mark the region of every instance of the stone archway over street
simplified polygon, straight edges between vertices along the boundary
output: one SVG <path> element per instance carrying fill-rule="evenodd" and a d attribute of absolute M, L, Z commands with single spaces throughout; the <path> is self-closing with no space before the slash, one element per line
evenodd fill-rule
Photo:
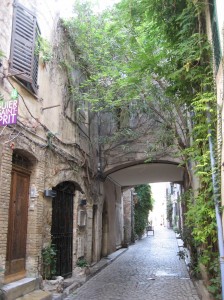
<path fill-rule="evenodd" d="M 120 169 L 116 169 L 107 175 L 108 178 L 115 183 L 123 187 L 130 186 L 134 186 L 140 184 L 146 183 L 165 182 L 179 182 L 179 183 L 184 181 L 184 168 L 179 166 L 177 163 L 173 163 L 162 161 L 158 162 L 142 163 L 126 166 Z"/>

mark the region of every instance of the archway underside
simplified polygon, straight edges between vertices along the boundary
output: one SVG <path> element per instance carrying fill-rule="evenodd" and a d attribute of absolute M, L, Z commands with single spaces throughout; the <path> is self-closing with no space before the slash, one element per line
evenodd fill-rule
<path fill-rule="evenodd" d="M 114 171 L 107 175 L 108 178 L 115 183 L 123 187 L 134 186 L 139 184 L 143 184 L 159 182 L 183 182 L 184 172 L 184 168 L 180 167 L 176 164 L 168 163 L 151 163 L 147 164 L 145 163 L 141 163 L 136 165 L 128 166 L 119 170 Z"/>

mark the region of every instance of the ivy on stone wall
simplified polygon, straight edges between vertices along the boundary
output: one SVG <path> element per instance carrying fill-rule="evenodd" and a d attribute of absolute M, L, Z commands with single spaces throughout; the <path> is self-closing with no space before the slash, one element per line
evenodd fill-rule
<path fill-rule="evenodd" d="M 139 185 L 135 187 L 135 191 L 137 194 L 137 199 L 136 203 L 134 207 L 134 230 L 136 235 L 140 238 L 142 237 L 142 236 L 145 232 L 146 227 L 148 223 L 148 217 L 150 209 L 152 212 L 153 205 L 153 201 L 150 184 L 149 186 L 145 184 L 143 185 Z"/>

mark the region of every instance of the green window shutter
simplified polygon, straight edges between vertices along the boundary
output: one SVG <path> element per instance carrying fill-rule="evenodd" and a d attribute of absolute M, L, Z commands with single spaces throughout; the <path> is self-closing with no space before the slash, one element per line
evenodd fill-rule
<path fill-rule="evenodd" d="M 11 50 L 10 57 L 10 73 L 28 84 L 27 86 L 31 87 L 34 92 L 38 91 L 37 90 L 37 80 L 38 60 L 34 54 L 36 35 L 37 37 L 38 28 L 35 15 L 27 9 L 20 4 L 16 3 L 14 5 L 13 25 L 12 32 Z"/>

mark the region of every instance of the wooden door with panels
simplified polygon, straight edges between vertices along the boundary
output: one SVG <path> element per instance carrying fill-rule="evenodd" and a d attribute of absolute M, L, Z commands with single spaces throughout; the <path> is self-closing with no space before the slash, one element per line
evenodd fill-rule
<path fill-rule="evenodd" d="M 29 192 L 30 178 L 30 172 L 24 168 L 14 165 L 12 169 L 11 186 L 11 190 L 9 210 L 8 232 L 7 241 L 6 270 L 5 268 L 5 282 L 11 282 L 25 277 L 26 246 L 27 236 L 28 209 Z"/>

